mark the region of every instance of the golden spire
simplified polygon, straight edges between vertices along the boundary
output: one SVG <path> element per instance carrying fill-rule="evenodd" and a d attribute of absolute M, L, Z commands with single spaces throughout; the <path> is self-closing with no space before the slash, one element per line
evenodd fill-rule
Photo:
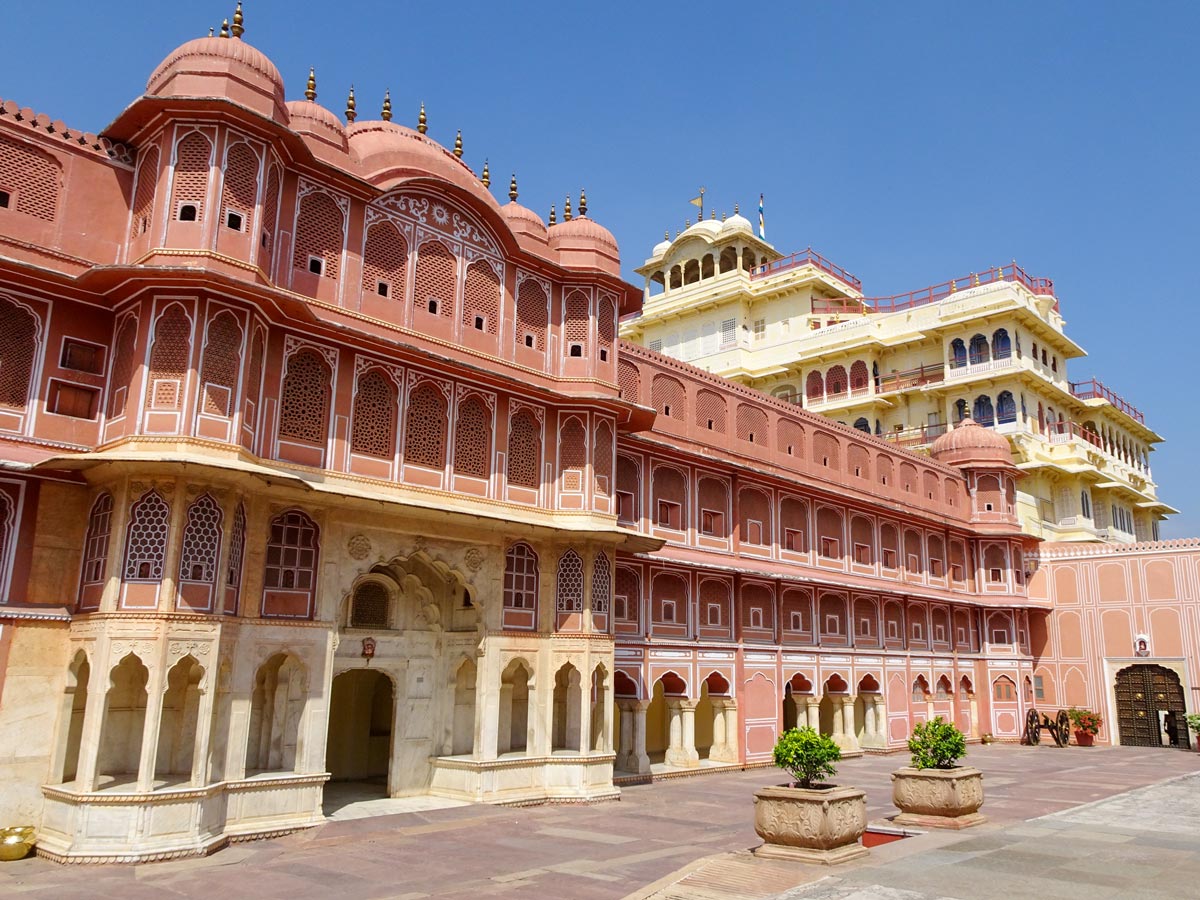
<path fill-rule="evenodd" d="M 517 180 L 514 172 L 511 177 L 508 196 L 512 202 L 516 202 L 518 197 Z"/>
<path fill-rule="evenodd" d="M 481 180 L 482 183 L 485 187 L 490 188 L 491 179 L 490 178 L 489 161 L 485 159 Z"/>
<path fill-rule="evenodd" d="M 567 195 L 564 202 L 564 221 L 571 221 L 572 217 L 571 200 L 569 195 Z"/>
<path fill-rule="evenodd" d="M 211 26 L 208 33 L 208 37 L 213 37 L 214 35 L 215 29 Z"/>
<path fill-rule="evenodd" d="M 422 100 L 420 107 L 417 130 L 423 135 L 427 133 L 427 119 L 424 105 Z"/>
<path fill-rule="evenodd" d="M 670 240 L 670 236 L 669 229 L 665 229 L 667 230 L 664 230 L 664 241 L 668 241 Z"/>
<path fill-rule="evenodd" d="M 691 226 L 690 216 L 689 217 L 685 219 L 685 229 Z"/>
<path fill-rule="evenodd" d="M 675 235 L 675 237 L 677 240 L 680 235 L 680 232 L 677 228 Z"/>
<path fill-rule="evenodd" d="M 579 203 L 579 215 L 582 217 L 586 217 L 588 205 L 585 190 L 581 188 L 581 193 Z"/>
<path fill-rule="evenodd" d="M 221 28 L 220 32 L 219 37 L 224 38 L 230 38 L 229 23 L 228 19 L 224 19 Z"/>
<path fill-rule="evenodd" d="M 309 101 L 315 101 L 317 96 L 316 88 L 315 67 L 310 67 L 310 72 L 308 77 L 304 96 Z"/>
<path fill-rule="evenodd" d="M 739 204 L 735 202 L 735 215 L 737 215 L 740 213 Z"/>
<path fill-rule="evenodd" d="M 242 5 L 242 0 L 238 0 L 233 18 L 233 23 L 231 31 L 234 38 L 240 38 L 244 33 L 244 19 Z"/>
<path fill-rule="evenodd" d="M 726 214 L 723 210 L 721 217 L 721 221 L 724 222 L 726 221 Z"/>
<path fill-rule="evenodd" d="M 463 155 L 463 146 L 461 130 L 460 128 L 456 134 L 454 149 L 454 154 L 456 157 L 461 159 Z"/>
<path fill-rule="evenodd" d="M 553 226 L 557 223 L 555 206 L 552 204 L 549 216 L 549 225 Z"/>
<path fill-rule="evenodd" d="M 356 110 L 356 101 L 354 88 L 352 84 L 348 95 L 345 116 L 347 122 L 352 124 L 355 120 L 357 115 Z"/>
<path fill-rule="evenodd" d="M 711 220 L 715 221 L 716 219 L 716 211 L 714 208 L 711 212 L 711 217 L 710 215 Z"/>
<path fill-rule="evenodd" d="M 390 96 L 390 89 L 384 91 L 385 93 L 382 108 L 381 117 L 383 121 L 392 121 L 392 104 Z"/>

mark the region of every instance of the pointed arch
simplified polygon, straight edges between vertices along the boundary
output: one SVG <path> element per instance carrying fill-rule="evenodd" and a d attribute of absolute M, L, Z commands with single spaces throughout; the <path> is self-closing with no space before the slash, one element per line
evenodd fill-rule
<path fill-rule="evenodd" d="M 0 297 L 0 408 L 24 411 L 27 406 L 31 386 L 33 369 L 40 342 L 40 319 L 27 307 L 7 297 Z"/>
<path fill-rule="evenodd" d="M 456 415 L 454 450 L 454 468 L 457 474 L 481 478 L 489 478 L 491 471 L 491 448 L 493 432 L 493 415 L 491 410 L 478 395 L 472 394 L 459 402 Z"/>
<path fill-rule="evenodd" d="M 409 395 L 404 453 L 406 463 L 436 469 L 443 469 L 446 464 L 448 417 L 448 399 L 439 386 L 430 381 L 422 381 Z"/>
<path fill-rule="evenodd" d="M 204 346 L 201 370 L 202 411 L 209 415 L 229 417 L 235 411 L 240 364 L 243 352 L 243 337 L 241 327 L 232 313 L 226 309 L 210 321 Z"/>
<path fill-rule="evenodd" d="M 431 240 L 421 244 L 418 250 L 413 303 L 416 308 L 443 317 L 453 318 L 456 293 L 457 259 L 441 241 Z"/>
<path fill-rule="evenodd" d="M 197 131 L 191 131 L 176 143 L 173 178 L 172 218 L 183 221 L 203 222 L 205 217 L 209 174 L 213 161 L 213 145 L 205 135 Z"/>
<path fill-rule="evenodd" d="M 509 426 L 508 451 L 506 463 L 508 484 L 535 489 L 540 486 L 540 477 L 542 449 L 542 427 L 531 409 L 521 408 L 511 416 Z"/>
<path fill-rule="evenodd" d="M 303 196 L 298 205 L 295 230 L 295 249 L 293 255 L 293 268 L 312 273 L 311 260 L 315 258 L 321 261 L 320 271 L 313 273 L 335 281 L 339 278 L 341 260 L 345 242 L 345 216 L 338 204 L 330 195 L 320 191 L 316 191 Z"/>
<path fill-rule="evenodd" d="M 312 348 L 301 348 L 288 357 L 280 392 L 279 419 L 279 437 L 321 444 L 327 441 L 332 371 L 322 355 Z"/>
<path fill-rule="evenodd" d="M 180 556 L 179 578 L 181 582 L 193 582 L 211 585 L 215 583 L 222 539 L 223 510 L 210 494 L 204 493 L 190 504 L 187 511 Z"/>
<path fill-rule="evenodd" d="M 351 451 L 379 458 L 390 459 L 395 455 L 396 439 L 396 423 L 398 411 L 398 392 L 395 382 L 380 367 L 372 367 L 358 374 L 352 410 Z"/>
<path fill-rule="evenodd" d="M 384 220 L 373 224 L 368 228 L 364 248 L 362 291 L 364 295 L 373 295 L 387 299 L 403 301 L 407 287 L 408 245 L 399 229 L 391 222 Z"/>
<path fill-rule="evenodd" d="M 483 258 L 472 263 L 467 267 L 464 291 L 462 326 L 465 331 L 473 329 L 493 336 L 497 334 L 500 316 L 501 280 L 491 263 Z"/>
<path fill-rule="evenodd" d="M 180 304 L 172 303 L 155 320 L 149 360 L 149 376 L 147 380 L 146 395 L 147 404 L 150 408 L 160 410 L 178 410 L 182 408 L 183 385 L 188 373 L 192 324 L 191 319 Z"/>
<path fill-rule="evenodd" d="M 162 579 L 170 519 L 170 507 L 157 490 L 150 489 L 132 505 L 127 530 L 123 576 L 125 581 L 158 581 Z"/>

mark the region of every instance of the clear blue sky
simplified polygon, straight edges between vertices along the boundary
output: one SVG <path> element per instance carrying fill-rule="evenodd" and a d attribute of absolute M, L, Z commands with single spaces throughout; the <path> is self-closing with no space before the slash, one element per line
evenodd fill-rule
<path fill-rule="evenodd" d="M 1035 3 L 413 3 L 247 0 L 247 39 L 272 57 L 287 79 L 289 99 L 301 97 L 309 65 L 317 66 L 320 101 L 340 113 L 349 83 L 356 84 L 360 117 L 375 117 L 384 88 L 390 87 L 398 121 L 414 125 L 419 100 L 427 105 L 431 135 L 449 146 L 462 128 L 467 161 L 478 171 L 489 156 L 494 188 L 503 199 L 510 171 L 518 172 L 522 202 L 543 213 L 586 186 L 592 216 L 616 233 L 628 277 L 666 230 L 681 228 L 700 184 L 718 209 L 750 211 L 765 192 L 768 238 L 784 253 L 810 245 L 863 278 L 868 294 L 895 294 L 1016 258 L 1030 273 L 1054 278 L 1071 336 L 1091 353 L 1069 365 L 1073 381 L 1096 375 L 1140 409 L 1168 442 L 1150 457 L 1162 498 L 1184 511 L 1165 528 L 1167 538 L 1200 534 L 1200 483 L 1186 472 L 1200 436 L 1187 371 L 1197 356 L 1197 280 L 1192 270 L 1200 243 L 1200 118 L 1198 114 L 1200 4 Z M 100 130 L 141 91 L 153 67 L 174 47 L 232 14 L 233 2 L 41 2 L 7 4 L 0 94 L 82 129 Z"/>

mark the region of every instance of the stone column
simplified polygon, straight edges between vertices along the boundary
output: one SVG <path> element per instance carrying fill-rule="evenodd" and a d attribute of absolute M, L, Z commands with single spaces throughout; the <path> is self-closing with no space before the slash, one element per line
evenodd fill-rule
<path fill-rule="evenodd" d="M 843 736 L 845 744 L 844 750 L 857 751 L 861 749 L 855 731 L 854 713 L 855 695 L 848 695 L 841 699 L 841 713 L 843 720 Z M 839 711 L 835 707 L 835 717 Z"/>
<path fill-rule="evenodd" d="M 883 694 L 876 694 L 873 698 L 873 703 L 875 712 L 876 732 L 879 747 L 886 748 L 889 742 L 887 722 L 887 712 Z"/>
<path fill-rule="evenodd" d="M 648 774 L 650 770 L 650 763 L 646 749 L 646 714 L 651 701 L 645 700 L 632 701 L 632 742 L 631 753 L 628 763 L 628 770 L 640 774 Z"/>
<path fill-rule="evenodd" d="M 164 668 L 160 661 L 151 661 L 147 689 L 147 701 L 143 731 L 136 790 L 140 792 L 150 792 L 153 788 L 156 759 L 161 721 L 163 695 L 166 689 Z"/>
<path fill-rule="evenodd" d="M 633 752 L 633 723 L 634 715 L 633 704 L 637 701 L 626 699 L 617 699 L 617 705 L 620 717 L 620 724 L 616 757 L 614 763 L 614 770 L 629 771 L 630 762 Z"/>
<path fill-rule="evenodd" d="M 865 731 L 863 745 L 873 747 L 878 745 L 877 727 L 876 722 L 874 699 L 874 695 L 867 694 L 864 698 Z"/>
<path fill-rule="evenodd" d="M 664 761 L 671 766 L 687 768 L 697 766 L 699 762 L 694 743 L 694 715 L 696 702 L 685 698 L 673 698 L 666 701 L 669 718 L 669 744 Z"/>
<path fill-rule="evenodd" d="M 807 717 L 807 725 L 812 728 L 815 732 L 820 733 L 820 727 L 819 698 L 809 697 L 805 700 Z"/>
<path fill-rule="evenodd" d="M 832 731 L 831 736 L 838 747 L 844 750 L 848 749 L 843 726 L 845 721 L 842 713 L 840 697 L 830 697 L 832 708 Z"/>
<path fill-rule="evenodd" d="M 568 749 L 582 750 L 586 747 L 585 741 L 585 720 L 582 714 L 582 706 L 584 687 L 580 673 L 575 673 L 576 684 L 567 684 L 565 730 L 564 741 Z"/>
<path fill-rule="evenodd" d="M 689 699 L 680 701 L 680 705 L 682 721 L 682 749 L 688 761 L 684 764 L 690 767 L 699 766 L 699 759 L 695 744 L 695 712 L 698 701 Z"/>
<path fill-rule="evenodd" d="M 721 761 L 727 753 L 725 733 L 726 729 L 726 712 L 724 699 L 710 697 L 710 703 L 713 710 L 713 740 L 709 750 L 708 758 L 712 761 Z"/>
<path fill-rule="evenodd" d="M 98 663 L 103 657 L 98 652 L 93 658 L 87 690 L 87 698 L 82 726 L 75 784 L 78 790 L 84 792 L 94 791 L 97 771 L 101 731 L 106 711 L 107 689 L 110 678 L 110 669 L 104 669 Z"/>
<path fill-rule="evenodd" d="M 213 718 L 213 710 L 216 694 L 216 672 L 205 672 L 206 685 L 201 689 L 195 738 L 195 743 L 191 771 L 191 784 L 198 787 L 209 782 L 210 752 Z"/>
<path fill-rule="evenodd" d="M 715 710 L 719 702 L 721 727 L 720 744 L 717 744 L 717 738 L 716 726 L 714 723 L 714 743 L 709 755 L 710 760 L 729 763 L 738 763 L 739 755 L 737 705 L 736 700 L 729 698 L 724 698 L 718 701 L 713 701 Z"/>
<path fill-rule="evenodd" d="M 970 728 L 969 736 L 973 738 L 979 738 L 981 735 L 978 718 L 978 703 L 975 691 L 968 694 L 969 702 Z"/>
<path fill-rule="evenodd" d="M 511 750 L 512 725 L 512 684 L 502 682 L 499 689 L 499 704 L 497 712 L 496 750 L 495 755 L 503 754 Z M 482 758 L 491 758 L 493 754 L 489 754 L 485 751 Z"/>

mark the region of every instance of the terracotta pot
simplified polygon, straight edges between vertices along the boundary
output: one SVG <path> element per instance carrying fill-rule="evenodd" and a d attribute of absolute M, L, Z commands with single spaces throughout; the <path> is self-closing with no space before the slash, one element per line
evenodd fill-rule
<path fill-rule="evenodd" d="M 959 829 L 986 822 L 986 817 L 978 812 L 984 801 L 982 771 L 971 767 L 957 767 L 950 769 L 920 769 L 906 767 L 893 772 L 893 802 L 902 812 L 893 820 L 896 824 Z"/>
<path fill-rule="evenodd" d="M 1074 734 L 1077 745 L 1083 747 L 1093 747 L 1095 736 L 1091 733 L 1076 730 Z"/>
<path fill-rule="evenodd" d="M 755 830 L 766 843 L 752 851 L 759 856 L 831 865 L 865 856 L 869 851 L 858 843 L 867 824 L 865 792 L 856 788 L 831 786 L 823 789 L 807 789 L 779 786 L 760 789 L 755 795 Z"/>

